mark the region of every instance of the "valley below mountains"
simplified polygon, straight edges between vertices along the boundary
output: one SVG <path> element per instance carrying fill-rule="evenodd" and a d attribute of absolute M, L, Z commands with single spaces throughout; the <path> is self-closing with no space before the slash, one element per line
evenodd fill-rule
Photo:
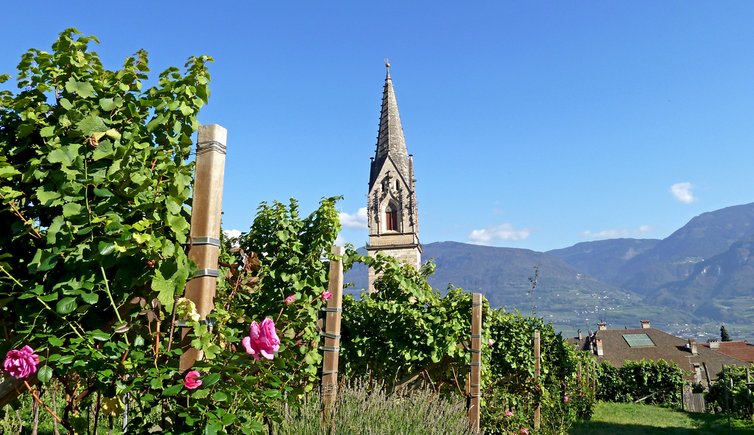
<path fill-rule="evenodd" d="M 724 324 L 734 339 L 751 339 L 754 335 L 754 203 L 729 207 L 699 215 L 665 239 L 614 239 L 580 243 L 570 247 L 544 252 L 523 249 L 483 246 L 452 242 L 438 242 L 424 245 L 423 260 L 433 259 L 437 267 L 429 282 L 434 288 L 444 291 L 450 285 L 485 294 L 492 306 L 545 318 L 566 336 L 575 335 L 580 328 L 584 333 L 595 330 L 599 321 L 606 321 L 609 328 L 638 328 L 642 319 L 650 320 L 652 326 L 682 337 L 702 340 L 719 338 L 720 325 Z M 362 265 L 348 272 L 345 280 L 353 283 L 355 293 L 367 287 L 367 270 Z"/>

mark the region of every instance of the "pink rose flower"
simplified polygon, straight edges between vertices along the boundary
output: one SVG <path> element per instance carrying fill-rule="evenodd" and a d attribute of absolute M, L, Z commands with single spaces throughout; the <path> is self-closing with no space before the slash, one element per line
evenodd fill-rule
<path fill-rule="evenodd" d="M 280 342 L 276 332 L 273 320 L 269 318 L 265 318 L 260 325 L 255 321 L 251 322 L 249 335 L 242 340 L 242 344 L 248 354 L 254 356 L 255 360 L 259 360 L 260 355 L 268 360 L 272 360 L 279 348 Z"/>
<path fill-rule="evenodd" d="M 197 370 L 192 370 L 187 372 L 184 378 L 184 384 L 185 388 L 192 390 L 197 388 L 203 384 L 200 378 L 199 380 L 200 374 Z"/>
<path fill-rule="evenodd" d="M 295 294 L 292 294 L 287 297 L 286 297 L 284 301 L 286 305 L 289 305 L 293 303 L 296 299 Z"/>
<path fill-rule="evenodd" d="M 570 401 L 570 399 L 568 395 L 564 395 L 563 400 L 562 398 L 564 404 L 565 403 L 569 403 Z"/>
<path fill-rule="evenodd" d="M 506 416 L 504 417 L 513 417 L 514 415 L 514 413 L 510 410 L 506 410 L 504 415 Z"/>
<path fill-rule="evenodd" d="M 519 432 L 520 435 L 529 435 L 529 431 L 528 428 L 521 428 Z"/>
<path fill-rule="evenodd" d="M 325 301 L 329 300 L 332 296 L 332 293 L 329 291 L 324 291 L 321 295 L 322 300 Z"/>
<path fill-rule="evenodd" d="M 39 363 L 39 357 L 30 346 L 26 345 L 21 350 L 11 350 L 7 352 L 3 366 L 5 371 L 17 379 L 24 379 L 37 371 L 37 366 Z"/>
<path fill-rule="evenodd" d="M 492 347 L 494 345 L 495 341 L 495 340 L 490 338 L 487 343 L 488 347 Z"/>

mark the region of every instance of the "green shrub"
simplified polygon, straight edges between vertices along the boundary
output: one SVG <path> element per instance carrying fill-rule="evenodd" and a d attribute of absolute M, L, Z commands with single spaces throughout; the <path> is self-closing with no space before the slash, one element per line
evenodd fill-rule
<path fill-rule="evenodd" d="M 661 360 L 654 361 L 643 360 L 639 361 L 626 361 L 622 367 L 616 368 L 606 362 L 601 362 L 597 393 L 597 400 L 620 402 L 642 401 L 649 404 L 658 404 L 668 406 L 679 406 L 681 398 L 681 391 L 684 381 L 684 371 L 674 363 Z"/>
<path fill-rule="evenodd" d="M 392 258 L 378 255 L 377 258 L 361 257 L 355 258 L 382 272 L 375 284 L 377 293 L 370 294 L 363 292 L 359 301 L 348 294 L 344 299 L 343 308 L 341 367 L 347 376 L 360 376 L 368 372 L 387 384 L 390 389 L 407 387 L 417 383 L 431 385 L 438 391 L 463 391 L 470 360 L 469 343 L 472 295 L 459 289 L 452 289 L 443 297 L 427 284 L 426 277 L 434 270 L 432 263 L 427 263 L 420 272 Z"/>
<path fill-rule="evenodd" d="M 560 334 L 556 334 L 552 325 L 539 318 L 525 317 L 518 313 L 507 313 L 501 310 L 491 310 L 485 322 L 489 323 L 490 337 L 494 340 L 491 357 L 488 363 L 488 381 L 483 392 L 482 424 L 489 433 L 506 433 L 532 427 L 534 410 L 540 404 L 542 415 L 542 430 L 548 433 L 564 433 L 577 419 L 590 419 L 595 401 L 594 382 L 597 375 L 596 362 L 585 353 L 577 351 L 563 340 Z M 532 338 L 535 330 L 540 330 L 541 374 L 538 380 L 534 378 L 534 361 Z"/>
<path fill-rule="evenodd" d="M 369 371 L 391 389 L 413 384 L 431 386 L 434 390 L 464 396 L 468 376 L 471 294 L 452 286 L 444 297 L 427 285 L 426 278 L 432 271 L 431 262 L 419 272 L 390 258 L 380 257 L 373 259 L 351 253 L 349 261 L 362 261 L 383 273 L 375 284 L 377 292 L 373 294 L 362 294 L 360 301 L 350 296 L 344 299 L 342 341 L 344 374 L 358 375 Z M 486 302 L 483 307 L 482 390 L 482 427 L 489 433 L 504 433 L 532 427 L 534 410 L 539 403 L 542 407 L 543 423 L 553 432 L 563 432 L 579 418 L 586 419 L 591 416 L 595 395 L 593 387 L 597 372 L 594 360 L 568 345 L 550 324 L 541 319 L 489 308 Z M 535 380 L 532 337 L 535 330 L 539 330 L 542 361 L 540 378 Z"/>
<path fill-rule="evenodd" d="M 727 366 L 717 375 L 717 381 L 710 387 L 709 391 L 705 396 L 707 406 L 711 411 L 729 413 L 737 417 L 748 419 L 753 416 L 754 403 L 746 385 L 746 367 L 735 367 Z"/>

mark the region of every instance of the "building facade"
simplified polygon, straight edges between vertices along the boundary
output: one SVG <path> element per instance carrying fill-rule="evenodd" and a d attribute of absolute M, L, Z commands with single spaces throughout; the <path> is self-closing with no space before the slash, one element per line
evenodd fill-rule
<path fill-rule="evenodd" d="M 701 384 L 707 387 L 714 382 L 724 366 L 746 366 L 747 362 L 737 358 L 714 350 L 707 346 L 701 345 L 694 340 L 681 338 L 652 327 L 649 320 L 642 320 L 639 328 L 629 328 L 609 329 L 606 322 L 599 323 L 596 331 L 584 337 L 581 333 L 570 341 L 579 349 L 589 351 L 600 361 L 606 361 L 615 367 L 622 367 L 626 361 L 655 361 L 662 360 L 675 363 L 686 372 L 686 378 L 690 381 Z"/>
<path fill-rule="evenodd" d="M 391 256 L 418 269 L 421 264 L 422 249 L 418 235 L 418 218 L 413 161 L 413 156 L 408 153 L 395 95 L 389 69 L 390 65 L 386 63 L 387 70 L 383 93 L 375 156 L 371 160 L 367 209 L 369 234 L 369 239 L 366 249 L 370 256 L 374 256 L 378 252 Z M 369 292 L 374 290 L 375 271 L 369 268 Z"/>

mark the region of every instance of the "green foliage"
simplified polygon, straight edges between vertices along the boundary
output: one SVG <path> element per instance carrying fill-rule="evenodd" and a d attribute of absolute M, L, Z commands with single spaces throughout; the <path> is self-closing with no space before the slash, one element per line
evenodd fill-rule
<path fill-rule="evenodd" d="M 414 382 L 432 386 L 436 391 L 463 392 L 466 387 L 470 354 L 468 350 L 470 329 L 471 294 L 452 286 L 444 297 L 427 285 L 426 278 L 434 269 L 430 262 L 420 272 L 389 257 L 363 257 L 349 251 L 348 261 L 361 261 L 374 268 L 380 276 L 375 283 L 375 294 L 362 293 L 360 300 L 347 296 L 344 303 L 342 358 L 348 375 L 368 373 L 389 386 L 389 392 Z M 544 423 L 554 433 L 565 431 L 577 418 L 589 418 L 594 402 L 594 381 L 596 377 L 596 365 L 590 357 L 571 348 L 553 328 L 541 319 L 490 309 L 486 302 L 483 308 L 483 323 L 482 424 L 487 433 L 505 433 L 527 427 L 531 429 L 534 409 L 538 403 L 542 405 Z M 542 376 L 535 380 L 532 338 L 535 329 L 541 332 Z"/>
<path fill-rule="evenodd" d="M 220 260 L 224 274 L 217 291 L 212 319 L 215 323 L 214 332 L 196 321 L 187 321 L 193 332 L 193 347 L 204 349 L 206 359 L 195 364 L 194 368 L 200 371 L 203 383 L 199 389 L 192 391 L 180 390 L 180 384 L 167 385 L 162 395 L 175 395 L 176 400 L 170 402 L 170 413 L 179 417 L 178 431 L 200 431 L 236 433 L 256 433 L 280 420 L 279 405 L 287 402 L 291 408 L 299 405 L 298 397 L 311 391 L 322 359 L 318 348 L 319 336 L 316 322 L 324 302 L 321 296 L 327 286 L 328 262 L 323 261 L 339 232 L 338 214 L 335 208 L 336 197 L 321 200 L 320 207 L 307 217 L 299 217 L 297 202 L 293 199 L 288 206 L 277 202 L 261 205 L 249 232 L 234 240 L 224 240 Z M 249 333 L 249 322 L 259 322 L 268 317 L 274 320 L 281 345 L 274 359 L 254 361 L 238 343 Z M 295 295 L 294 303 L 286 304 L 285 297 Z"/>
<path fill-rule="evenodd" d="M 173 300 L 180 295 L 192 269 L 182 246 L 187 240 L 193 165 L 188 160 L 192 136 L 198 125 L 195 117 L 208 98 L 207 56 L 189 58 L 184 72 L 172 67 L 162 73 L 154 86 L 145 89 L 149 68 L 145 50 L 126 59 L 121 70 L 107 70 L 90 46 L 97 38 L 81 36 L 72 28 L 59 35 L 50 52 L 33 49 L 24 54 L 18 66 L 18 92 L 0 91 L 0 202 L 0 318 L 6 339 L 0 346 L 0 352 L 29 343 L 44 357 L 38 380 L 46 382 L 55 376 L 70 396 L 63 423 L 72 430 L 78 408 L 91 399 L 93 392 L 100 391 L 112 397 L 131 390 L 142 378 L 142 365 L 176 356 L 160 352 L 172 337 L 161 336 L 156 325 L 168 319 Z M 169 380 L 176 372 L 155 370 L 154 379 Z"/>
<path fill-rule="evenodd" d="M 622 367 L 616 368 L 606 362 L 601 362 L 597 396 L 598 400 L 626 402 L 641 400 L 645 403 L 652 404 L 659 404 L 669 406 L 679 406 L 681 398 L 681 389 L 684 383 L 684 371 L 674 363 L 661 360 L 653 361 L 644 360 L 640 361 L 626 361 Z"/>
<path fill-rule="evenodd" d="M 146 53 L 141 51 L 126 60 L 121 71 L 106 70 L 89 46 L 95 39 L 67 29 L 54 44 L 52 53 L 32 49 L 19 63 L 18 93 L 0 93 L 0 244 L 0 317 L 6 336 L 0 352 L 29 343 L 44 359 L 37 376 L 41 382 L 59 382 L 67 397 L 62 417 L 66 429 L 83 431 L 82 412 L 93 405 L 97 416 L 126 402 L 129 406 L 130 428 L 174 432 L 258 432 L 276 415 L 275 404 L 311 390 L 320 360 L 316 322 L 327 280 L 327 262 L 323 260 L 340 230 L 334 198 L 325 199 L 315 213 L 300 219 L 296 203 L 261 205 L 251 230 L 240 239 L 241 249 L 233 250 L 227 243 L 221 255 L 224 274 L 218 288 L 211 323 L 201 322 L 191 306 L 182 302 L 179 310 L 172 309 L 193 269 L 182 246 L 187 242 L 193 164 L 188 161 L 197 113 L 208 97 L 207 57 L 190 58 L 184 73 L 172 67 L 160 75 L 156 85 L 144 90 L 148 70 Z M 252 321 L 260 322 L 267 317 L 275 319 L 282 344 L 274 360 L 255 361 L 239 346 Z M 201 350 L 205 358 L 194 365 L 203 380 L 200 389 L 186 390 L 177 364 L 182 353 L 191 347 Z M 297 300 L 286 306 L 284 298 L 292 293 Z M 181 321 L 185 328 L 174 328 L 173 320 Z"/>
<path fill-rule="evenodd" d="M 483 393 L 485 405 L 482 409 L 483 424 L 489 433 L 505 433 L 517 430 L 522 427 L 532 427 L 534 408 L 539 404 L 542 409 L 543 428 L 554 433 L 562 433 L 578 419 L 590 418 L 595 399 L 593 386 L 597 371 L 594 360 L 584 353 L 577 351 L 563 340 L 560 334 L 556 334 L 552 326 L 539 318 L 522 316 L 518 313 L 507 313 L 501 310 L 492 310 L 485 321 L 489 323 L 490 335 L 494 342 L 489 363 L 489 381 Z M 540 331 L 541 374 L 538 380 L 535 376 L 535 365 L 533 349 L 533 337 L 535 329 Z M 515 415 L 506 417 L 506 411 L 510 411 Z"/>
<path fill-rule="evenodd" d="M 375 258 L 360 256 L 353 251 L 349 251 L 349 261 L 362 261 L 382 275 L 375 282 L 376 293 L 362 293 L 360 301 L 348 295 L 344 298 L 342 332 L 342 357 L 346 375 L 360 374 L 371 372 L 378 378 L 387 382 L 391 389 L 399 388 L 419 380 L 431 385 L 437 390 L 452 388 L 462 390 L 471 355 L 468 350 L 470 329 L 471 295 L 458 289 L 450 289 L 444 298 L 427 284 L 426 278 L 434 269 L 433 263 L 426 263 L 420 272 L 392 258 L 378 254 Z"/>
<path fill-rule="evenodd" d="M 709 388 L 709 392 L 705 396 L 706 401 L 708 408 L 715 412 L 721 412 L 733 415 L 738 418 L 751 419 L 754 414 L 754 399 L 747 386 L 746 371 L 747 367 L 737 366 L 727 366 L 717 375 L 717 381 Z"/>
<path fill-rule="evenodd" d="M 67 29 L 54 44 L 52 53 L 31 49 L 19 63 L 18 94 L 6 91 L 0 94 L 0 254 L 0 321 L 6 336 L 0 352 L 29 343 L 42 357 L 38 381 L 59 383 L 67 398 L 61 418 L 68 431 L 85 431 L 88 424 L 81 414 L 92 406 L 96 415 L 115 412 L 128 403 L 130 428 L 177 433 L 259 432 L 275 414 L 274 404 L 310 390 L 320 361 L 316 323 L 327 278 L 327 263 L 323 261 L 339 230 L 334 198 L 323 200 L 320 209 L 307 218 L 299 218 L 295 200 L 288 206 L 262 204 L 250 232 L 241 239 L 241 250 L 226 249 L 221 256 L 225 273 L 219 285 L 211 324 L 200 320 L 189 303 L 176 304 L 193 269 L 182 246 L 187 242 L 193 164 L 188 161 L 198 109 L 208 101 L 207 57 L 190 58 L 184 73 L 172 67 L 160 75 L 156 85 L 144 90 L 148 69 L 145 51 L 128 58 L 120 71 L 106 70 L 89 46 L 95 39 Z M 268 316 L 276 320 L 282 344 L 275 359 L 255 361 L 239 345 L 253 320 L 260 322 Z M 186 390 L 178 365 L 181 354 L 192 346 L 205 356 L 196 366 L 203 383 L 197 390 Z M 297 302 L 287 306 L 282 299 L 293 293 Z M 186 326 L 176 328 L 174 320 Z"/>

